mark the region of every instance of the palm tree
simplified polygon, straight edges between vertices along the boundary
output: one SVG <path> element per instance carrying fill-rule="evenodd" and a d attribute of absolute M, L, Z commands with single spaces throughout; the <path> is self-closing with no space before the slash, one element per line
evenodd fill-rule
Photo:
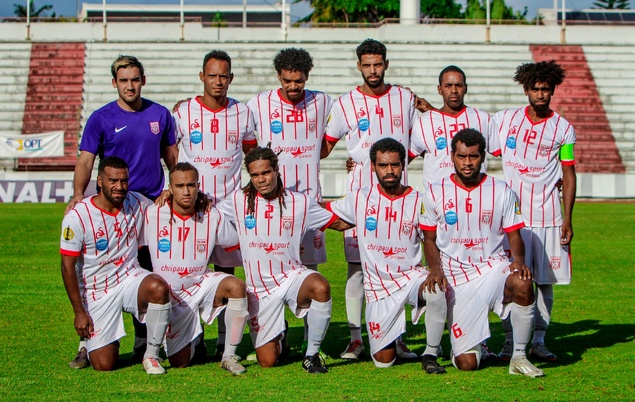
<path fill-rule="evenodd" d="M 42 13 L 53 8 L 53 5 L 48 4 L 43 6 L 36 10 L 34 4 L 34 0 L 30 0 L 30 17 L 36 17 L 45 16 Z M 25 18 L 27 15 L 27 10 L 25 5 L 13 3 L 15 16 Z M 51 17 L 55 17 L 55 13 L 52 13 Z"/>

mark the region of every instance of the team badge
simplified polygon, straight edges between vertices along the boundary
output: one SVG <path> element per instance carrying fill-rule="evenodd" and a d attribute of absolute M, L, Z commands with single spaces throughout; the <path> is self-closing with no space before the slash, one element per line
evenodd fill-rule
<path fill-rule="evenodd" d="M 451 199 L 444 205 L 444 209 L 447 210 L 452 209 L 454 208 L 454 204 L 452 199 Z"/>
<path fill-rule="evenodd" d="M 159 232 L 159 236 L 161 237 L 165 237 L 169 235 L 169 231 L 167 226 L 164 226 Z"/>
<path fill-rule="evenodd" d="M 65 241 L 69 241 L 73 239 L 75 235 L 74 236 L 74 231 L 69 227 L 71 226 L 68 226 L 62 230 L 62 236 Z"/>
<path fill-rule="evenodd" d="M 446 224 L 453 225 L 457 223 L 458 219 L 458 218 L 457 214 L 453 211 L 448 211 L 447 213 L 446 211 L 445 218 Z"/>
<path fill-rule="evenodd" d="M 191 132 L 190 133 L 190 142 L 194 144 L 198 144 L 202 142 L 202 134 L 200 131 L 196 130 L 195 130 Z"/>
<path fill-rule="evenodd" d="M 200 128 L 200 124 L 198 119 L 194 119 L 194 121 L 191 125 L 190 123 L 190 131 L 192 131 L 196 130 Z"/>
<path fill-rule="evenodd" d="M 412 232 L 413 226 L 412 222 L 403 222 L 401 230 L 404 235 L 406 236 L 410 236 Z"/>
<path fill-rule="evenodd" d="M 284 230 L 291 230 L 292 226 L 292 217 L 284 217 L 283 215 L 282 220 L 282 226 Z"/>
<path fill-rule="evenodd" d="M 159 251 L 163 252 L 167 252 L 171 249 L 171 245 L 170 241 L 166 238 L 163 238 L 158 241 L 158 247 Z"/>
<path fill-rule="evenodd" d="M 444 150 L 447 146 L 447 141 L 445 137 L 438 137 L 435 142 L 436 144 L 436 149 L 439 150 Z"/>
<path fill-rule="evenodd" d="M 245 225 L 247 229 L 251 229 L 255 228 L 256 224 L 256 219 L 254 215 L 252 213 L 251 215 L 247 215 L 245 218 Z"/>
<path fill-rule="evenodd" d="M 486 225 L 490 225 L 491 224 L 492 216 L 492 210 L 482 210 L 481 213 L 481 222 Z"/>
<path fill-rule="evenodd" d="M 556 256 L 552 257 L 551 256 L 550 263 L 552 270 L 559 270 L 561 267 L 561 258 Z"/>
<path fill-rule="evenodd" d="M 551 151 L 551 148 L 547 146 L 540 146 L 539 149 L 538 153 L 540 157 L 548 157 Z"/>
<path fill-rule="evenodd" d="M 308 122 L 308 128 L 309 132 L 315 132 L 317 127 L 317 123 L 316 119 L 309 119 Z"/>
<path fill-rule="evenodd" d="M 372 231 L 373 231 L 376 229 L 377 225 L 377 221 L 374 217 L 370 216 L 372 217 L 367 217 L 366 220 L 365 225 L 367 230 Z"/>
<path fill-rule="evenodd" d="M 314 236 L 314 247 L 317 249 L 321 249 L 323 246 L 323 241 L 321 236 Z"/>
<path fill-rule="evenodd" d="M 437 137 L 443 135 L 444 133 L 443 129 L 440 127 L 439 126 L 435 132 L 434 131 L 434 136 Z"/>
<path fill-rule="evenodd" d="M 521 211 L 520 206 L 518 201 L 515 201 L 515 214 L 520 215 L 521 213 Z"/>
<path fill-rule="evenodd" d="M 228 142 L 231 144 L 237 144 L 238 140 L 238 134 L 236 130 L 229 130 L 228 133 Z"/>
<path fill-rule="evenodd" d="M 372 205 L 367 209 L 366 214 L 367 215 L 375 215 L 377 213 L 374 205 Z"/>
<path fill-rule="evenodd" d="M 108 243 L 106 239 L 105 238 L 101 238 L 96 241 L 96 246 L 97 250 L 102 251 L 106 250 L 108 247 Z"/>
<path fill-rule="evenodd" d="M 150 128 L 152 133 L 156 135 L 157 134 L 160 132 L 159 122 L 150 122 Z"/>
<path fill-rule="evenodd" d="M 196 242 L 196 246 L 197 252 L 202 254 L 206 253 L 207 247 L 207 240 L 205 239 L 197 239 Z"/>
<path fill-rule="evenodd" d="M 396 128 L 400 128 L 402 125 L 402 116 L 400 115 L 393 115 L 392 118 L 392 125 Z"/>

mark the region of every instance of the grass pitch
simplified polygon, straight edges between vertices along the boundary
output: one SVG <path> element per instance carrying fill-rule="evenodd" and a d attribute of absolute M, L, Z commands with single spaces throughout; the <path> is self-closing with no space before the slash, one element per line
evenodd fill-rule
<path fill-rule="evenodd" d="M 333 317 L 323 348 L 328 355 L 329 374 L 312 377 L 301 369 L 302 322 L 289 316 L 292 351 L 290 362 L 275 368 L 263 369 L 254 363 L 247 363 L 247 375 L 235 378 L 212 362 L 183 369 L 169 369 L 165 376 L 148 376 L 139 365 L 130 366 L 131 334 L 121 342 L 120 368 L 111 373 L 98 373 L 91 369 L 75 371 L 68 368 L 67 363 L 75 355 L 77 340 L 72 324 L 73 316 L 60 276 L 59 233 L 64 205 L 0 204 L 0 400 L 170 400 L 407 400 L 635 400 L 635 378 L 633 371 L 635 356 L 635 257 L 631 248 L 635 242 L 635 204 L 578 203 L 575 207 L 573 253 L 574 274 L 572 286 L 556 287 L 554 312 L 547 338 L 548 345 L 559 358 L 557 363 L 537 363 L 547 376 L 537 379 L 508 375 L 506 364 L 489 363 L 476 372 L 462 373 L 452 367 L 447 357 L 450 349 L 447 332 L 443 340 L 445 355 L 442 361 L 449 373 L 441 376 L 425 375 L 418 362 L 401 364 L 386 370 L 375 369 L 367 353 L 360 362 L 348 362 L 338 358 L 348 341 L 344 302 L 346 270 L 339 233 L 327 231 L 328 262 L 319 269 L 331 282 L 334 306 Z M 423 326 L 409 325 L 405 340 L 415 352 L 422 353 L 425 342 Z M 492 336 L 487 344 L 497 353 L 504 340 L 499 320 L 491 315 Z M 216 330 L 214 326 L 206 328 L 205 337 L 210 355 L 214 350 Z M 246 334 L 238 352 L 243 356 L 251 351 L 250 338 Z M 125 317 L 126 329 L 132 334 L 130 319 Z"/>

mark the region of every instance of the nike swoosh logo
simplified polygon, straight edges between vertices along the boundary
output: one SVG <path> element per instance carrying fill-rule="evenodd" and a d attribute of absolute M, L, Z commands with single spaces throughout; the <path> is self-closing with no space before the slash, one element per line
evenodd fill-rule
<path fill-rule="evenodd" d="M 118 133 L 128 127 L 127 126 L 127 125 L 120 128 L 116 128 L 118 127 L 115 128 L 115 133 Z"/>

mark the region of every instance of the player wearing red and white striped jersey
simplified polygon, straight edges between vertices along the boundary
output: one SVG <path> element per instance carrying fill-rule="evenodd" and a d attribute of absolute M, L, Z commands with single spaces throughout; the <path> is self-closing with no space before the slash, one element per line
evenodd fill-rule
<path fill-rule="evenodd" d="M 424 209 L 421 228 L 424 232 L 424 246 L 426 262 L 431 269 L 435 270 L 441 267 L 445 275 L 440 288 L 447 289 L 448 309 L 448 325 L 453 355 L 453 364 L 461 370 L 473 370 L 479 367 L 482 341 L 489 337 L 488 311 L 495 311 L 502 319 L 510 315 L 514 327 L 513 352 L 509 370 L 510 374 L 520 374 L 532 377 L 539 377 L 545 374 L 527 360 L 525 349 L 530 337 L 534 306 L 530 269 L 524 263 L 524 248 L 519 229 L 524 226 L 514 194 L 505 183 L 481 173 L 480 169 L 485 156 L 485 139 L 477 130 L 466 129 L 457 133 L 451 143 L 455 173 L 449 177 L 431 184 L 424 197 Z M 503 249 L 503 239 L 506 234 L 509 240 L 513 262 L 509 261 Z"/>
<path fill-rule="evenodd" d="M 75 327 L 79 336 L 87 338 L 86 345 L 91 365 L 98 371 L 114 369 L 119 351 L 119 339 L 125 335 L 121 312 L 125 311 L 148 323 L 148 341 L 142 365 L 148 374 L 162 374 L 166 372 L 159 364 L 158 353 L 168 324 L 170 313 L 168 286 L 162 278 L 140 267 L 137 258 L 137 254 L 144 211 L 150 201 L 138 193 L 128 192 L 128 168 L 126 162 L 117 157 L 108 157 L 101 160 L 98 169 L 97 185 L 102 189 L 99 193 L 76 204 L 63 219 L 60 249 L 62 257 L 62 275 L 69 299 L 75 312 Z"/>
<path fill-rule="evenodd" d="M 215 204 L 242 187 L 241 174 L 243 155 L 256 145 L 254 130 L 253 114 L 246 105 L 228 97 L 228 90 L 234 76 L 231 70 L 231 58 L 225 51 L 215 50 L 205 54 L 202 71 L 198 74 L 203 86 L 203 95 L 181 103 L 174 113 L 177 127 L 177 135 L 179 143 L 179 162 L 188 162 L 196 167 L 200 175 L 201 189 Z M 242 260 L 239 249 L 228 253 L 221 247 L 215 247 L 210 260 L 215 270 L 233 275 L 235 266 L 241 265 Z M 217 342 L 216 358 L 220 359 L 224 352 L 225 336 L 224 311 L 219 318 L 219 335 Z"/>
<path fill-rule="evenodd" d="M 145 238 L 150 250 L 155 272 L 165 279 L 170 288 L 172 314 L 166 338 L 166 352 L 173 367 L 184 367 L 188 365 L 197 349 L 205 351 L 202 335 L 201 318 L 209 325 L 222 310 L 226 312 L 224 318 L 229 336 L 221 360 L 221 367 L 235 374 L 243 374 L 246 369 L 239 364 L 235 355 L 236 347 L 241 341 L 247 317 L 247 303 L 245 283 L 234 276 L 221 272 L 213 272 L 206 267 L 215 244 L 228 249 L 238 247 L 238 237 L 236 231 L 229 221 L 213 206 L 207 211 L 197 206 L 199 179 L 197 169 L 190 164 L 181 162 L 170 169 L 169 187 L 172 197 L 170 202 L 162 206 L 152 205 L 146 211 L 144 229 Z"/>
<path fill-rule="evenodd" d="M 365 84 L 341 96 L 334 104 L 329 119 L 323 145 L 323 157 L 327 156 L 341 138 L 345 137 L 347 150 L 354 163 L 353 170 L 348 174 L 347 189 L 349 191 L 376 184 L 376 179 L 371 167 L 368 151 L 375 142 L 383 138 L 394 138 L 408 149 L 411 130 L 418 113 L 415 107 L 415 95 L 407 89 L 389 85 L 384 82 L 384 75 L 389 63 L 386 57 L 386 48 L 384 44 L 372 39 L 367 39 L 356 48 L 358 60 L 357 65 Z M 341 357 L 355 360 L 363 350 L 363 343 L 361 337 L 361 313 L 363 301 L 363 280 L 355 228 L 344 233 L 344 245 L 348 269 L 346 292 L 347 317 L 351 334 L 351 341 Z M 397 348 L 399 357 L 415 357 L 400 340 Z M 406 184 L 406 175 L 403 175 L 403 183 Z"/>
<path fill-rule="evenodd" d="M 245 156 L 245 163 L 251 181 L 242 191 L 238 191 L 218 205 L 219 210 L 227 216 L 237 227 L 243 257 L 249 302 L 249 324 L 258 362 L 264 367 L 274 366 L 284 350 L 283 345 L 285 341 L 284 304 L 288 304 L 293 313 L 298 317 L 307 316 L 308 328 L 308 346 L 302 368 L 311 373 L 323 373 L 328 372 L 318 351 L 330 321 L 332 303 L 328 282 L 322 275 L 303 266 L 300 260 L 300 241 L 306 230 L 322 228 L 340 223 L 333 214 L 323 209 L 309 195 L 285 190 L 281 181 L 277 156 L 270 148 L 256 147 Z"/>
<path fill-rule="evenodd" d="M 454 172 L 451 157 L 450 143 L 454 135 L 459 131 L 466 128 L 473 128 L 482 133 L 489 133 L 490 114 L 464 105 L 464 98 L 468 88 L 465 74 L 459 67 L 452 65 L 443 69 L 439 75 L 438 93 L 443 97 L 443 105 L 440 109 L 427 111 L 415 121 L 410 139 L 409 157 L 412 159 L 420 155 L 424 157 L 424 168 L 423 173 L 424 187 L 433 182 L 448 176 Z M 483 173 L 487 165 L 483 164 Z"/>
<path fill-rule="evenodd" d="M 576 139 L 575 130 L 568 121 L 549 107 L 555 88 L 563 82 L 566 73 L 555 61 L 524 64 L 518 67 L 514 80 L 522 85 L 529 102 L 528 106 L 499 112 L 494 115 L 490 129 L 499 143 L 505 178 L 518 197 L 527 229 L 522 232 L 526 247 L 526 261 L 531 268 L 536 286 L 537 308 L 531 354 L 545 361 L 555 361 L 557 357 L 544 346 L 544 338 L 550 319 L 553 302 L 553 284 L 569 284 L 571 279 L 570 244 L 573 236 L 572 213 L 575 200 L 576 184 L 574 146 Z M 562 178 L 563 208 L 561 208 L 557 182 Z M 504 359 L 509 354 L 504 350 L 501 354 Z"/>
<path fill-rule="evenodd" d="M 423 369 L 432 374 L 445 373 L 445 369 L 436 362 L 447 310 L 445 296 L 434 283 L 443 275 L 440 270 L 430 275 L 421 265 L 422 255 L 420 222 L 423 194 L 401 184 L 401 180 L 406 158 L 405 148 L 396 140 L 385 138 L 376 142 L 370 149 L 371 166 L 377 177 L 377 185 L 356 190 L 337 201 L 327 204 L 327 208 L 344 220 L 358 226 L 358 239 L 363 270 L 366 299 L 366 319 L 373 360 L 378 367 L 389 367 L 394 363 L 397 354 L 395 341 L 405 330 L 405 303 L 413 306 L 413 323 L 417 322 L 424 309 L 427 309 L 426 322 L 427 346 L 423 356 Z"/>

